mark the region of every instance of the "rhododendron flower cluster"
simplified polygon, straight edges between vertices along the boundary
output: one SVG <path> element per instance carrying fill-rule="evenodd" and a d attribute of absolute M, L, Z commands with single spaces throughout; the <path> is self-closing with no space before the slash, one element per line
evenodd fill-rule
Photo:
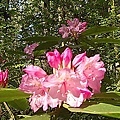
<path fill-rule="evenodd" d="M 8 82 L 8 70 L 6 69 L 5 71 L 1 71 L 0 69 L 0 87 L 4 88 Z"/>
<path fill-rule="evenodd" d="M 70 36 L 69 35 L 73 36 L 74 38 L 78 38 L 79 34 L 80 34 L 85 31 L 87 23 L 85 22 L 80 22 L 78 18 L 74 18 L 73 21 L 69 20 L 67 20 L 67 25 L 69 26 L 67 26 L 64 24 L 61 25 L 63 26 L 59 28 L 59 32 L 62 36 L 62 38 L 66 38 Z"/>
<path fill-rule="evenodd" d="M 101 81 L 104 77 L 104 76 L 106 69 L 104 68 L 104 64 L 101 60 L 100 62 L 100 58 L 99 54 L 96 55 L 90 58 L 86 56 L 86 52 L 77 55 L 73 58 L 72 52 L 70 48 L 66 48 L 61 55 L 57 49 L 56 49 L 52 52 L 47 52 L 46 56 L 49 64 L 53 69 L 53 74 L 48 75 L 43 69 L 37 66 L 30 65 L 25 68 L 24 70 L 25 74 L 22 76 L 22 80 L 20 85 L 19 88 L 23 91 L 31 94 L 31 96 L 29 100 L 31 107 L 34 111 L 35 113 L 39 108 L 43 107 L 44 111 L 48 109 L 48 105 L 52 108 L 59 106 L 63 103 L 65 103 L 71 106 L 72 107 L 80 107 L 81 104 L 87 99 L 91 98 L 91 96 L 95 93 L 100 92 L 101 82 Z"/>
<path fill-rule="evenodd" d="M 36 47 L 40 45 L 38 43 L 34 43 L 30 45 L 27 45 L 24 50 L 24 52 L 30 56 L 30 57 L 34 57 L 33 50 L 35 50 Z"/>

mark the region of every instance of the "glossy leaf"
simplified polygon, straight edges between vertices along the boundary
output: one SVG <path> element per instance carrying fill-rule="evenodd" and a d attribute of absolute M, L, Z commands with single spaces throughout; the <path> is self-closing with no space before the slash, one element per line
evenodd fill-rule
<path fill-rule="evenodd" d="M 98 38 L 90 40 L 93 42 L 100 43 L 109 43 L 120 44 L 120 39 L 116 39 L 108 38 Z"/>
<path fill-rule="evenodd" d="M 7 102 L 9 105 L 19 110 L 26 110 L 29 106 L 29 104 L 27 99 L 17 99 L 19 100 L 15 100 Z"/>
<path fill-rule="evenodd" d="M 94 102 L 87 102 L 83 103 L 83 105 L 79 108 L 72 108 L 65 104 L 63 106 L 69 110 L 69 111 L 74 112 L 79 112 L 93 114 L 97 114 L 111 117 L 120 118 L 120 106 L 116 106 L 111 104 L 102 103 Z"/>
<path fill-rule="evenodd" d="M 49 41 L 56 41 L 61 40 L 61 38 L 52 36 L 46 36 L 44 37 L 36 36 L 34 37 L 30 37 L 20 40 L 23 41 L 27 41 L 32 42 L 30 41 L 36 42 Z"/>
<path fill-rule="evenodd" d="M 11 89 L 5 88 L 1 88 L 0 91 L 0 102 L 6 102 L 15 100 L 24 98 L 28 98 L 30 95 L 23 92 L 17 89 Z"/>
<path fill-rule="evenodd" d="M 90 100 L 83 103 L 80 107 L 81 108 L 73 108 L 65 104 L 63 106 L 69 110 L 69 111 L 74 112 L 79 112 L 93 114 L 97 114 L 111 117 L 120 118 L 120 92 L 110 92 L 106 93 L 100 93 L 93 95 L 93 96 Z"/>
<path fill-rule="evenodd" d="M 46 114 L 42 114 L 44 115 L 36 115 L 29 117 L 21 119 L 19 120 L 50 120 L 50 116 Z"/>
<path fill-rule="evenodd" d="M 106 99 L 120 99 L 120 92 L 106 92 L 108 93 L 103 92 L 101 93 L 94 94 L 92 98 Z"/>
<path fill-rule="evenodd" d="M 82 33 L 83 36 L 96 35 L 101 33 L 105 33 L 113 31 L 119 29 L 117 27 L 113 27 L 101 26 L 97 26 L 90 28 L 86 30 L 86 31 Z"/>
<path fill-rule="evenodd" d="M 59 42 L 57 41 L 48 41 L 50 42 L 41 43 L 36 49 L 36 51 L 39 50 L 45 50 L 53 46 Z"/>

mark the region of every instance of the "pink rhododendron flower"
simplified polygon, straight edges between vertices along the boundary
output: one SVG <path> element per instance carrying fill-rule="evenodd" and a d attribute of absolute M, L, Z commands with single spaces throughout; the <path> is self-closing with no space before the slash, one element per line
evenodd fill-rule
<path fill-rule="evenodd" d="M 31 107 L 31 108 L 35 113 L 39 108 L 43 107 L 44 112 L 45 111 L 49 108 L 47 107 L 50 106 L 52 108 L 58 107 L 56 106 L 59 105 L 60 101 L 58 99 L 54 99 L 46 93 L 44 93 L 46 94 L 42 96 L 39 94 L 35 95 L 34 93 L 33 96 L 30 97 L 29 100 Z"/>
<path fill-rule="evenodd" d="M 0 72 L 0 87 L 3 87 L 3 89 L 6 85 L 8 81 L 8 70 L 3 71 L 5 72 L 1 71 Z"/>
<path fill-rule="evenodd" d="M 86 55 L 86 53 L 83 53 L 76 56 L 75 57 L 72 62 L 72 63 L 71 65 L 72 56 L 72 52 L 70 48 L 66 48 L 61 55 L 57 50 L 57 54 L 59 54 L 59 58 L 58 56 L 57 58 L 54 52 L 47 52 L 47 54 L 46 54 L 48 62 L 50 66 L 56 69 L 64 68 L 68 68 L 72 69 L 72 67 L 75 67 L 79 65 L 82 60 Z"/>
<path fill-rule="evenodd" d="M 46 76 L 46 72 L 41 68 L 37 66 L 29 65 L 28 67 L 23 70 L 26 74 L 25 73 L 22 77 L 22 80 L 20 85 L 19 88 L 24 91 L 28 93 L 37 93 L 35 94 L 40 93 L 42 94 L 40 95 L 43 95 L 45 90 L 45 87 L 42 85 L 44 81 Z"/>
<path fill-rule="evenodd" d="M 24 50 L 24 52 L 32 57 L 34 56 L 33 53 L 33 52 L 38 45 L 39 47 L 39 44 L 38 43 L 34 43 L 30 45 L 27 45 Z"/>
<path fill-rule="evenodd" d="M 83 94 L 80 94 L 79 97 L 72 96 L 74 95 L 70 93 L 69 94 L 68 92 L 67 97 L 66 103 L 68 104 L 72 107 L 81 107 L 79 106 L 83 103 L 84 99 Z"/>
<path fill-rule="evenodd" d="M 26 74 L 25 73 L 22 77 L 21 85 L 20 83 L 19 89 L 27 93 L 34 94 L 30 97 L 29 101 L 31 106 L 31 109 L 33 109 L 35 113 L 40 107 L 44 106 L 43 107 L 43 109 L 44 111 L 48 109 L 48 105 L 49 106 L 53 108 L 58 106 L 57 105 L 61 102 L 60 101 L 59 99 L 55 99 L 51 98 L 52 97 L 48 95 L 48 90 L 44 85 L 43 83 L 46 81 L 47 74 L 46 73 L 43 69 L 37 66 L 30 65 L 23 70 Z"/>
<path fill-rule="evenodd" d="M 94 92 L 100 92 L 101 82 L 101 81 L 104 77 L 104 75 L 106 71 L 106 69 L 104 67 L 104 63 L 101 61 L 99 61 L 100 59 L 99 53 L 98 55 L 96 55 L 92 57 L 88 58 L 89 57 L 85 56 L 77 68 L 76 71 L 81 77 L 81 78 L 86 79 L 87 79 L 88 83 L 88 86 L 91 87 Z"/>
<path fill-rule="evenodd" d="M 60 55 L 60 54 L 55 48 L 54 52 L 47 52 L 46 56 L 49 64 L 50 66 L 57 69 L 62 68 L 66 68 L 70 66 L 71 66 L 72 53 L 71 49 L 67 48 L 66 48 L 64 52 Z"/>
<path fill-rule="evenodd" d="M 29 75 L 33 75 L 32 76 L 40 78 L 46 76 L 47 75 L 45 71 L 41 68 L 37 66 L 30 65 L 26 67 L 23 71 Z"/>
<path fill-rule="evenodd" d="M 23 70 L 26 73 L 22 76 L 22 80 L 19 88 L 24 92 L 32 94 L 29 100 L 32 109 L 33 109 L 35 113 L 39 108 L 43 107 L 44 111 L 48 109 L 48 105 L 52 108 L 59 106 L 63 103 L 67 103 L 68 104 L 72 107 L 78 107 L 87 99 L 91 98 L 92 95 L 97 92 L 100 92 L 101 82 L 104 77 L 104 76 L 106 69 L 104 68 L 104 64 L 101 60 L 100 62 L 100 58 L 99 54 L 89 58 L 86 56 L 86 52 L 76 55 L 73 59 L 72 56 L 72 51 L 70 48 L 66 48 L 61 54 L 56 49 L 52 52 L 47 52 L 46 56 L 49 64 L 53 69 L 53 74 L 47 75 L 45 71 L 41 68 L 37 66 L 30 65 Z M 77 19 L 72 22 L 69 21 L 69 24 L 74 26 L 74 24 L 77 25 L 78 23 Z"/>
<path fill-rule="evenodd" d="M 33 94 L 32 93 L 38 94 L 38 93 L 42 95 L 44 95 L 45 88 L 44 87 L 42 84 L 44 83 L 42 82 L 46 79 L 44 77 L 42 78 L 38 78 L 25 74 L 22 76 L 22 80 L 20 85 L 19 88 L 23 91 L 27 93 Z"/>
<path fill-rule="evenodd" d="M 49 65 L 54 68 L 58 68 L 61 63 L 61 59 L 60 54 L 55 48 L 54 52 L 47 52 L 47 54 L 46 54 Z M 55 63 L 55 61 L 56 61 L 56 62 Z"/>
<path fill-rule="evenodd" d="M 74 96 L 77 97 L 79 97 L 80 93 L 81 93 L 79 89 L 85 89 L 87 86 L 87 82 L 85 79 L 84 81 L 80 80 L 80 78 L 78 74 L 74 74 L 76 73 L 72 70 L 67 68 L 59 70 L 58 70 L 56 74 L 51 76 L 47 78 L 47 85 L 45 82 L 45 86 L 49 88 L 50 88 L 49 91 L 50 96 L 53 98 L 57 98 L 61 100 L 66 101 L 67 99 L 67 94 L 70 93 Z"/>
<path fill-rule="evenodd" d="M 63 24 L 62 27 L 59 28 L 59 32 L 62 36 L 62 38 L 67 38 L 68 37 L 70 33 L 69 32 L 69 27 L 67 27 L 67 26 Z"/>
<path fill-rule="evenodd" d="M 68 26 L 62 25 L 63 26 L 59 28 L 59 32 L 62 36 L 62 38 L 66 38 L 70 35 L 71 35 L 75 38 L 78 38 L 78 35 L 85 31 L 87 23 L 85 22 L 80 22 L 78 18 L 74 18 L 71 22 L 71 20 L 67 20 L 67 22 Z"/>
<path fill-rule="evenodd" d="M 88 81 L 88 86 L 92 88 L 94 92 L 99 92 L 100 90 L 101 85 L 101 81 L 104 77 L 104 76 L 106 69 L 104 68 L 104 64 L 101 60 L 99 63 L 100 58 L 99 55 L 96 55 L 93 57 L 88 58 L 86 55 L 86 52 L 83 53 L 76 56 L 74 56 L 76 57 L 72 60 L 72 51 L 71 52 L 70 48 L 66 48 L 64 52 L 61 55 L 61 59 L 59 56 L 59 60 L 61 60 L 60 64 L 58 67 L 56 70 L 63 68 L 65 68 L 74 69 L 74 73 L 75 71 L 78 75 L 79 74 L 80 77 L 83 81 L 83 79 Z M 52 57 L 49 56 L 49 60 L 52 59 L 55 65 L 56 61 L 53 60 Z M 63 67 L 59 67 L 60 66 L 61 66 Z M 71 63 L 71 59 L 72 61 Z M 69 66 L 68 64 L 69 62 Z M 53 68 L 55 68 L 54 66 Z"/>
<path fill-rule="evenodd" d="M 75 18 L 74 17 L 73 21 L 69 20 L 67 20 L 67 22 L 70 27 L 69 29 L 72 30 L 70 31 L 74 33 L 75 32 L 79 34 L 85 30 L 86 28 L 87 23 L 85 22 L 79 22 L 79 19 Z"/>

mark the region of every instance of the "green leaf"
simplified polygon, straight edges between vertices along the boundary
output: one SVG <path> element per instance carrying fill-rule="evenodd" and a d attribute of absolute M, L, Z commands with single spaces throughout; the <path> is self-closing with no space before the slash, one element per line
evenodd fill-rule
<path fill-rule="evenodd" d="M 57 44 L 59 42 L 57 41 L 48 41 L 50 42 L 41 43 L 36 49 L 36 51 L 39 50 L 45 50 Z"/>
<path fill-rule="evenodd" d="M 26 110 L 29 106 L 28 100 L 26 99 L 20 99 L 16 100 L 7 102 L 9 105 L 19 110 Z"/>
<path fill-rule="evenodd" d="M 73 112 L 80 112 L 92 114 L 97 114 L 111 117 L 120 118 L 120 92 L 109 92 L 107 93 L 100 93 L 93 95 L 93 96 L 90 100 L 83 103 L 80 107 L 81 108 L 73 108 L 65 104 L 62 105 L 70 111 Z"/>
<path fill-rule="evenodd" d="M 44 114 L 42 115 L 36 115 L 29 117 L 21 119 L 19 120 L 38 120 L 36 119 L 41 120 L 50 120 L 50 116 L 48 114 Z"/>
<path fill-rule="evenodd" d="M 79 112 L 93 114 L 97 114 L 105 116 L 113 117 L 118 118 L 120 118 L 120 106 L 116 106 L 111 104 L 102 103 L 92 102 L 85 102 L 85 104 L 84 102 L 80 108 L 74 108 L 67 106 L 69 105 L 64 104 L 63 106 L 69 110 L 69 111 L 74 112 Z M 86 106 L 88 107 L 85 107 Z"/>
<path fill-rule="evenodd" d="M 23 92 L 17 89 L 11 89 L 5 88 L 1 88 L 0 91 L 0 102 L 6 102 L 15 100 L 24 98 L 28 98 L 30 95 Z"/>
<path fill-rule="evenodd" d="M 46 36 L 44 37 L 36 36 L 34 37 L 30 37 L 23 39 L 20 40 L 23 41 L 27 41 L 32 42 L 30 41 L 35 42 L 49 41 L 57 41 L 61 40 L 61 38 L 52 36 Z"/>
<path fill-rule="evenodd" d="M 81 34 L 82 35 L 84 36 L 95 35 L 102 33 L 105 33 L 113 31 L 118 29 L 120 28 L 114 27 L 100 26 L 96 26 L 91 28 L 90 28 L 86 30 L 86 31 Z"/>
<path fill-rule="evenodd" d="M 106 92 L 108 93 L 103 92 L 101 93 L 94 94 L 92 98 L 106 99 L 120 99 L 120 92 Z"/>
<path fill-rule="evenodd" d="M 91 39 L 92 42 L 101 43 L 109 43 L 120 44 L 120 39 L 116 39 L 108 38 L 97 38 L 95 39 Z"/>

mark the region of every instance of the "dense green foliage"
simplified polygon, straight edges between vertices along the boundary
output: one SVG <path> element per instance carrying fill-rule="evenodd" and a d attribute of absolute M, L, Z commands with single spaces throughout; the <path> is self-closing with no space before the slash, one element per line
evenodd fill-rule
<path fill-rule="evenodd" d="M 21 78 L 22 74 L 22 69 L 27 65 L 31 63 L 40 66 L 49 73 L 51 72 L 51 69 L 48 69 L 49 67 L 46 62 L 45 55 L 46 51 L 51 50 L 56 47 L 61 51 L 63 50 L 61 43 L 62 39 L 58 32 L 58 28 L 62 25 L 60 24 L 66 23 L 66 20 L 74 18 L 78 18 L 82 21 L 86 21 L 88 24 L 87 31 L 80 36 L 76 45 L 72 43 L 68 44 L 66 39 L 66 46 L 70 45 L 69 46 L 74 49 L 74 53 L 77 54 L 79 48 L 79 52 L 87 51 L 88 57 L 95 54 L 100 53 L 101 57 L 105 64 L 107 71 L 105 78 L 103 81 L 101 90 L 102 92 L 111 91 L 115 91 L 120 92 L 120 29 L 117 27 L 120 27 L 120 4 L 119 0 L 1 0 L 0 3 L 0 61 L 1 69 L 9 68 L 9 79 L 8 88 L 18 88 Z M 74 119 L 79 120 L 105 120 L 109 119 L 113 120 L 113 118 L 109 118 L 97 115 L 86 114 L 82 113 L 69 112 L 67 109 L 63 108 L 63 114 L 65 111 L 66 115 L 64 115 L 61 113 L 57 114 L 57 119 L 54 115 L 50 118 L 53 120 L 55 119 L 62 120 L 70 120 Z M 33 112 L 29 108 L 25 108 L 18 110 L 19 106 L 15 109 L 15 105 L 11 105 L 13 104 L 9 102 L 9 106 L 16 119 L 21 118 L 17 115 L 27 114 L 25 115 L 33 115 Z M 35 56 L 34 59 L 29 59 L 24 52 L 24 49 L 27 44 L 35 43 L 33 42 L 37 42 L 40 44 L 34 52 Z M 3 104 L 1 104 L 1 119 L 4 120 L 9 119 L 10 117 Z M 105 26 L 109 29 L 100 28 L 100 26 Z M 18 101 L 22 103 L 22 100 Z M 37 113 L 41 115 L 41 112 Z M 51 110 L 47 111 L 50 112 Z"/>

